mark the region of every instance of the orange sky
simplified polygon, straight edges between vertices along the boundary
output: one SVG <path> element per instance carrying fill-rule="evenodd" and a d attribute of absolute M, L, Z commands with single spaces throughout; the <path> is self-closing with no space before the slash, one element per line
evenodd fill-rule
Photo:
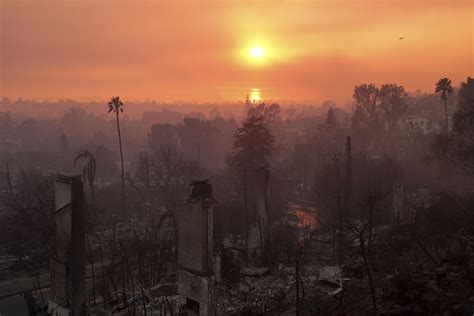
<path fill-rule="evenodd" d="M 241 100 L 252 87 L 261 89 L 263 98 L 322 101 L 329 98 L 340 102 L 350 99 L 354 85 L 363 82 L 394 82 L 405 85 L 408 90 L 420 89 L 431 91 L 436 80 L 442 76 L 448 76 L 456 86 L 469 75 L 473 76 L 473 5 L 473 0 L 442 1 L 426 0 L 311 0 L 276 1 L 262 0 L 245 1 L 229 0 L 74 0 L 0 0 L 1 53 L 0 78 L 0 96 L 31 98 L 65 98 L 105 100 L 112 95 L 120 95 L 122 99 L 190 100 Z M 266 53 L 261 63 L 253 62 L 245 55 L 251 45 L 261 45 Z"/>

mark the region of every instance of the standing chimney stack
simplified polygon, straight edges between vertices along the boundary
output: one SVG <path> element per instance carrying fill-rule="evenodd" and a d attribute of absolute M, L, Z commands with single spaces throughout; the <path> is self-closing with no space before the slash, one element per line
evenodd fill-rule
<path fill-rule="evenodd" d="M 66 314 L 74 316 L 82 316 L 86 314 L 86 288 L 85 261 L 84 196 L 83 185 L 80 176 L 70 176 L 58 175 L 55 184 L 55 213 L 54 215 L 56 227 L 56 246 L 54 254 L 50 260 L 51 278 L 51 291 L 53 296 L 49 304 L 49 309 L 61 310 Z"/>

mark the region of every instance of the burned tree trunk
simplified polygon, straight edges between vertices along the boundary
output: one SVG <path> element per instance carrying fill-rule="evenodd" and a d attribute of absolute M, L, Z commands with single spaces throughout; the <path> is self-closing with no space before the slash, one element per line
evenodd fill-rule
<path fill-rule="evenodd" d="M 367 273 L 368 280 L 371 294 L 372 304 L 374 312 L 376 313 L 377 309 L 376 295 L 374 283 L 373 281 L 372 270 L 369 260 L 368 255 L 368 253 L 365 245 L 364 230 L 362 230 L 359 234 L 360 248 L 364 263 Z"/>

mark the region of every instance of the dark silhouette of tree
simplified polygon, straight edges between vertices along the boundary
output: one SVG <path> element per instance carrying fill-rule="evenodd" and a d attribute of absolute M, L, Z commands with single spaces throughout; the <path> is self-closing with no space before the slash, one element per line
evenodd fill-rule
<path fill-rule="evenodd" d="M 367 126 L 366 125 L 368 120 L 367 116 L 362 106 L 356 106 L 353 113 L 352 118 L 352 128 L 359 130 L 360 130 Z"/>
<path fill-rule="evenodd" d="M 320 151 L 319 149 L 318 155 L 322 155 L 327 158 L 331 156 L 337 152 L 339 147 L 338 142 L 341 135 L 342 130 L 338 119 L 336 115 L 336 111 L 331 107 L 328 111 L 325 122 L 317 126 L 317 132 L 315 136 L 315 139 L 318 144 Z"/>
<path fill-rule="evenodd" d="M 9 111 L 7 112 L 0 112 L 0 137 L 3 137 L 8 135 L 12 132 L 13 128 L 13 122 L 11 117 L 11 113 Z"/>
<path fill-rule="evenodd" d="M 96 170 L 96 161 L 94 156 L 87 150 L 81 150 L 77 155 L 74 160 L 74 167 L 76 167 L 76 164 L 78 160 L 82 159 L 86 159 L 86 162 L 83 167 L 83 176 L 84 182 L 86 182 L 89 186 L 89 187 L 91 194 L 91 199 L 93 204 L 95 198 L 94 191 L 94 185 Z"/>
<path fill-rule="evenodd" d="M 379 89 L 373 84 L 362 84 L 355 87 L 353 97 L 356 103 L 356 107 L 361 107 L 364 111 L 366 115 L 365 116 L 367 120 L 367 124 L 375 131 L 379 129 L 380 111 L 378 104 L 379 100 Z"/>
<path fill-rule="evenodd" d="M 231 166 L 242 171 L 249 170 L 264 164 L 267 164 L 272 152 L 274 140 L 273 136 L 269 131 L 265 119 L 262 115 L 249 115 L 245 120 L 240 128 L 238 128 L 234 136 L 234 153 L 231 159 Z"/>
<path fill-rule="evenodd" d="M 392 131 L 396 128 L 399 121 L 402 116 L 403 116 L 407 109 L 407 104 L 408 96 L 403 86 L 399 86 L 396 84 L 383 84 L 379 91 L 379 95 L 380 105 L 386 121 L 388 125 L 390 131 Z"/>
<path fill-rule="evenodd" d="M 116 122 L 119 142 L 119 146 L 121 162 L 121 170 L 122 192 L 122 209 L 124 218 L 126 217 L 125 194 L 125 183 L 124 162 L 123 157 L 122 142 L 120 126 L 119 114 L 123 112 L 123 103 L 117 95 L 116 97 L 112 97 L 108 104 L 108 113 L 114 112 L 116 116 Z"/>
<path fill-rule="evenodd" d="M 447 78 L 441 78 L 436 84 L 435 93 L 439 93 L 440 94 L 440 98 L 444 101 L 445 113 L 445 131 L 448 132 L 448 122 L 447 101 L 447 95 L 453 92 L 453 89 L 451 85 L 451 80 Z"/>
<path fill-rule="evenodd" d="M 181 152 L 171 147 L 162 147 L 157 150 L 149 154 L 142 154 L 139 159 L 139 167 L 137 171 L 137 181 L 127 179 L 130 186 L 136 189 L 141 199 L 145 199 L 156 207 L 164 207 L 171 212 L 176 212 L 179 204 L 186 194 L 188 188 L 186 184 L 196 177 L 196 162 L 185 160 Z"/>
<path fill-rule="evenodd" d="M 211 120 L 211 121 L 215 119 L 221 118 L 222 117 L 221 113 L 218 108 L 213 108 L 210 112 L 208 118 L 209 116 L 209 120 Z"/>
<path fill-rule="evenodd" d="M 269 127 L 271 127 L 278 123 L 281 119 L 281 110 L 279 105 L 275 103 L 268 105 L 264 103 L 261 103 L 257 105 L 257 106 L 249 108 L 248 113 L 247 111 L 247 116 L 262 116 Z"/>
<path fill-rule="evenodd" d="M 325 124 L 329 129 L 335 129 L 339 128 L 339 123 L 332 107 L 331 107 L 328 112 L 326 119 Z"/>
<path fill-rule="evenodd" d="M 10 239 L 5 243 L 8 252 L 19 257 L 21 261 L 24 256 L 41 256 L 45 249 L 52 245 L 52 235 L 51 233 L 54 229 L 54 218 L 51 211 L 54 209 L 54 187 L 52 179 L 45 177 L 36 169 L 21 169 L 17 191 L 0 203 L 5 206 L 7 211 L 4 218 L 0 224 L 0 229 L 5 230 Z M 33 259 L 33 262 L 40 262 L 46 258 L 40 259 Z"/>
<path fill-rule="evenodd" d="M 199 168 L 208 167 L 211 165 L 210 161 L 215 150 L 215 146 L 219 132 L 209 121 L 203 119 L 187 117 L 183 119 L 183 124 L 178 125 L 177 130 L 180 141 L 180 148 L 183 153 L 185 158 L 192 161 L 195 161 Z"/>
<path fill-rule="evenodd" d="M 458 108 L 453 117 L 453 125 L 452 136 L 451 134 L 453 156 L 458 166 L 467 174 L 473 176 L 474 174 L 474 78 L 467 77 L 466 82 L 462 82 L 458 93 L 459 97 Z"/>
<path fill-rule="evenodd" d="M 169 148 L 176 149 L 178 146 L 178 139 L 177 130 L 176 126 L 166 123 L 164 124 L 154 124 L 151 126 L 151 130 L 148 136 L 148 141 L 149 147 L 152 152 L 159 150 L 162 148 Z"/>
<path fill-rule="evenodd" d="M 62 130 L 67 131 L 69 137 L 69 141 L 73 143 L 80 142 L 84 142 L 84 134 L 88 131 L 83 128 L 86 123 L 92 125 L 90 118 L 87 118 L 86 113 L 84 109 L 78 106 L 72 106 L 67 109 L 64 114 L 63 117 L 58 120 L 62 128 Z M 69 162 L 69 158 L 67 161 Z"/>

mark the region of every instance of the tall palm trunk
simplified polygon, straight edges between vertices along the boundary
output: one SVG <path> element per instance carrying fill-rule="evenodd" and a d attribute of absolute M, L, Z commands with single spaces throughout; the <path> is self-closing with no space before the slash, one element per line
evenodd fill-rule
<path fill-rule="evenodd" d="M 95 200 L 94 184 L 91 181 L 89 184 L 89 186 L 91 194 L 91 201 L 94 206 Z"/>
<path fill-rule="evenodd" d="M 442 99 L 444 100 L 445 112 L 445 122 L 446 132 L 447 134 L 449 130 L 448 127 L 448 118 L 447 103 L 447 98 L 445 97 Z"/>
<path fill-rule="evenodd" d="M 12 185 L 10 172 L 9 165 L 10 164 L 6 163 L 6 178 L 8 189 L 8 190 L 10 197 L 12 196 L 13 192 L 13 187 Z"/>
<path fill-rule="evenodd" d="M 124 164 L 122 147 L 121 132 L 120 130 L 119 115 L 117 110 L 116 114 L 117 132 L 118 130 L 119 146 L 121 162 L 121 173 L 122 193 L 122 209 L 124 220 L 126 216 L 125 203 L 125 189 L 124 170 Z"/>

